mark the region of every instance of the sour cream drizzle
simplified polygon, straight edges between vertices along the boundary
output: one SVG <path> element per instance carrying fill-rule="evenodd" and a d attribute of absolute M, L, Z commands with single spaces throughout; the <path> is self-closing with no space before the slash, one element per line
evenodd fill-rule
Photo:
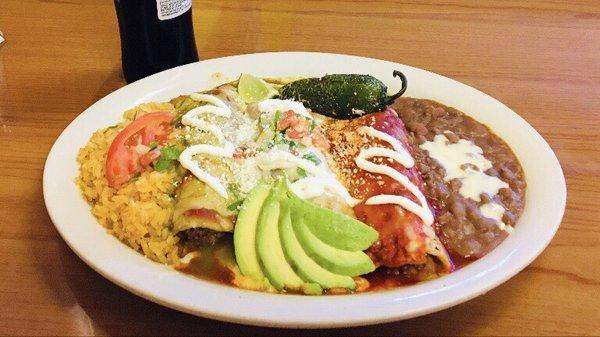
<path fill-rule="evenodd" d="M 386 175 L 400 183 L 417 198 L 419 204 L 403 196 L 382 194 L 371 197 L 364 202 L 368 205 L 396 204 L 418 216 L 422 220 L 424 224 L 429 226 L 433 224 L 434 219 L 425 197 L 418 187 L 411 182 L 407 177 L 391 167 L 386 165 L 373 163 L 369 159 L 375 157 L 384 157 L 392 159 L 398 162 L 407 168 L 414 167 L 414 160 L 397 139 L 385 133 L 368 126 L 363 126 L 358 131 L 374 138 L 379 139 L 391 145 L 394 150 L 382 147 L 374 147 L 363 149 L 355 159 L 355 162 L 358 167 L 368 172 Z"/>
<path fill-rule="evenodd" d="M 483 150 L 472 142 L 465 139 L 460 139 L 455 143 L 451 143 L 444 134 L 439 134 L 434 137 L 433 141 L 428 141 L 420 145 L 420 148 L 427 151 L 430 157 L 436 160 L 445 170 L 444 181 L 450 181 L 457 178 L 461 183 L 459 194 L 466 198 L 469 198 L 477 202 L 481 201 L 481 195 L 486 194 L 490 196 L 496 195 L 500 189 L 510 187 L 507 183 L 494 176 L 485 174 L 485 171 L 492 168 L 492 164 L 488 159 L 483 156 Z M 501 220 L 505 211 L 504 207 L 494 202 L 489 202 L 481 205 L 479 208 L 482 215 L 495 221 L 500 229 L 510 233 L 514 229 Z"/>
<path fill-rule="evenodd" d="M 302 198 L 307 199 L 321 195 L 328 190 L 340 196 L 348 205 L 353 206 L 359 202 L 352 197 L 343 185 L 337 180 L 333 174 L 316 165 L 310 161 L 296 156 L 286 151 L 274 149 L 259 156 L 258 166 L 263 170 L 284 169 L 296 167 L 300 167 L 313 176 L 300 179 L 290 185 L 291 190 Z"/>
<path fill-rule="evenodd" d="M 217 146 L 206 144 L 193 145 L 185 149 L 179 156 L 179 161 L 183 167 L 187 169 L 199 179 L 215 190 L 221 197 L 228 198 L 228 191 L 218 178 L 203 170 L 197 162 L 193 160 L 193 156 L 199 154 L 205 154 L 218 157 L 224 157 L 231 158 L 234 152 L 234 148 L 233 144 L 226 140 L 223 133 L 218 126 L 200 119 L 199 116 L 203 114 L 211 114 L 226 118 L 231 116 L 232 112 L 230 108 L 220 99 L 212 95 L 193 93 L 189 97 L 196 101 L 208 103 L 209 104 L 192 109 L 183 116 L 181 120 L 183 125 L 192 126 L 204 131 L 209 132 L 216 137 L 221 146 Z"/>
<path fill-rule="evenodd" d="M 433 141 L 427 141 L 420 145 L 420 148 L 427 151 L 430 157 L 434 159 L 444 168 L 445 172 L 444 181 L 450 181 L 453 179 L 458 179 L 462 182 L 459 192 L 463 197 L 479 202 L 481 194 L 487 194 L 492 196 L 498 193 L 499 189 L 509 187 L 507 183 L 494 176 L 488 175 L 484 172 L 492 167 L 492 163 L 483 156 L 483 150 L 472 142 L 461 138 L 457 143 L 450 143 L 447 137 L 443 134 L 439 134 L 434 137 Z"/>

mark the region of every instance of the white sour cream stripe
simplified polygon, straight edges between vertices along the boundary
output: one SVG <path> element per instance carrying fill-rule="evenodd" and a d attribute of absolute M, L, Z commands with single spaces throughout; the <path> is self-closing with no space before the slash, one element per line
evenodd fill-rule
<path fill-rule="evenodd" d="M 323 194 L 326 189 L 340 196 L 348 205 L 353 206 L 357 204 L 358 200 L 354 199 L 340 182 L 330 173 L 319 167 L 310 161 L 296 156 L 288 152 L 280 150 L 274 149 L 260 155 L 258 159 L 258 165 L 262 170 L 285 169 L 296 167 L 300 167 L 313 176 L 300 179 L 290 185 L 293 192 L 305 199 L 315 197 Z M 319 184 L 323 187 L 318 187 Z"/>
<path fill-rule="evenodd" d="M 407 177 L 391 167 L 381 164 L 377 164 L 367 160 L 374 157 L 386 157 L 397 161 L 408 169 L 414 166 L 414 160 L 397 139 L 385 133 L 370 127 L 360 127 L 359 132 L 364 133 L 374 138 L 379 139 L 391 145 L 395 151 L 382 147 L 372 147 L 367 149 L 363 149 L 355 159 L 356 165 L 360 168 L 371 173 L 386 175 L 395 180 L 402 185 L 417 198 L 419 204 L 403 196 L 383 194 L 371 197 L 364 202 L 368 205 L 391 204 L 396 204 L 418 216 L 422 220 L 424 224 L 429 226 L 433 224 L 434 219 L 425 197 L 418 187 L 411 182 Z"/>
<path fill-rule="evenodd" d="M 303 191 L 305 191 L 309 183 L 314 184 L 322 185 L 324 190 L 327 190 L 339 196 L 343 199 L 346 204 L 352 207 L 358 204 L 359 200 L 353 198 L 347 190 L 336 178 L 332 176 L 326 177 L 316 177 L 315 176 L 313 180 L 309 180 L 310 177 L 300 179 L 292 184 L 291 185 L 292 190 L 299 195 L 307 193 Z M 312 197 L 315 197 L 324 194 L 322 193 L 319 194 Z"/>
<path fill-rule="evenodd" d="M 206 94 L 192 93 L 189 98 L 199 102 L 205 102 L 213 105 L 206 105 L 200 106 L 189 111 L 186 115 L 192 113 L 197 110 L 201 111 L 203 113 L 208 113 L 223 117 L 227 117 L 231 116 L 232 112 L 225 102 L 215 96 Z"/>
<path fill-rule="evenodd" d="M 444 180 L 449 181 L 453 179 L 458 179 L 462 182 L 459 192 L 463 197 L 471 199 L 478 202 L 481 201 L 480 195 L 485 193 L 491 196 L 497 194 L 499 189 L 510 186 L 508 184 L 497 177 L 488 175 L 483 172 L 493 167 L 492 163 L 483 156 L 483 150 L 472 142 L 462 139 L 455 143 L 450 143 L 447 137 L 443 134 L 439 134 L 434 137 L 433 141 L 427 141 L 420 145 L 420 148 L 427 151 L 430 157 L 434 159 L 444 168 L 445 172 Z"/>
<path fill-rule="evenodd" d="M 290 185 L 291 190 L 298 196 L 303 199 L 310 199 L 321 196 L 325 193 L 325 187 L 320 178 L 316 177 L 307 177 L 300 179 Z"/>
<path fill-rule="evenodd" d="M 190 98 L 196 101 L 205 102 L 213 105 L 203 105 L 190 110 L 182 118 L 182 124 L 192 126 L 204 131 L 212 133 L 217 138 L 220 144 L 224 142 L 224 135 L 220 128 L 215 125 L 199 119 L 199 116 L 203 114 L 211 114 L 225 118 L 230 117 L 231 111 L 225 103 L 216 97 L 211 95 L 195 93 L 190 94 Z"/>
<path fill-rule="evenodd" d="M 223 117 L 231 117 L 232 111 L 225 103 L 215 96 L 196 93 L 194 93 L 189 96 L 194 100 L 211 104 L 204 105 L 193 109 L 186 113 L 182 118 L 182 124 L 195 127 L 201 130 L 212 133 L 218 140 L 221 146 L 217 146 L 206 144 L 193 145 L 185 149 L 179 156 L 179 161 L 183 167 L 189 170 L 192 174 L 212 188 L 222 197 L 227 198 L 228 194 L 227 190 L 218 178 L 203 170 L 197 162 L 193 160 L 193 156 L 199 154 L 205 154 L 214 156 L 232 158 L 234 151 L 234 146 L 226 140 L 222 132 L 219 127 L 198 118 L 202 114 L 211 114 Z"/>
<path fill-rule="evenodd" d="M 414 166 L 414 160 L 408 152 L 397 139 L 390 135 L 384 132 L 377 130 L 373 127 L 363 126 L 358 131 L 372 137 L 372 138 L 376 138 L 386 142 L 392 146 L 397 153 L 398 159 L 392 158 L 396 160 L 404 166 L 410 168 Z M 378 147 L 381 149 L 388 150 L 390 149 Z"/>
<path fill-rule="evenodd" d="M 483 156 L 483 151 L 481 148 L 470 141 L 462 139 L 455 143 L 451 143 L 444 134 L 439 134 L 434 137 L 433 141 L 428 141 L 420 145 L 420 148 L 427 151 L 430 157 L 436 160 L 445 170 L 444 180 L 449 181 L 455 179 L 459 179 L 461 183 L 459 194 L 465 198 L 469 198 L 477 202 L 481 201 L 480 194 L 486 194 L 490 196 L 494 196 L 498 193 L 499 189 L 509 187 L 507 183 L 494 176 L 487 175 L 485 171 L 492 168 L 492 164 L 488 159 Z M 505 224 L 502 220 L 505 209 L 500 205 L 493 202 L 482 204 L 479 208 L 482 215 L 495 221 L 500 229 L 510 233 L 514 229 L 510 226 Z"/>
<path fill-rule="evenodd" d="M 498 204 L 493 202 L 482 204 L 479 208 L 482 215 L 488 218 L 495 220 L 499 228 L 500 229 L 505 231 L 510 234 L 514 229 L 509 225 L 505 224 L 502 220 L 503 215 L 505 211 L 504 207 Z"/>

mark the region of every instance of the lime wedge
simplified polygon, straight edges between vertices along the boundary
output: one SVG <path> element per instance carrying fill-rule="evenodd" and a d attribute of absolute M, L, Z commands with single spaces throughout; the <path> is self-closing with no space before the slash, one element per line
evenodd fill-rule
<path fill-rule="evenodd" d="M 244 102 L 249 103 L 253 103 L 261 101 L 272 97 L 278 94 L 278 91 L 276 90 L 270 85 L 263 80 L 259 78 L 249 74 L 241 74 L 238 83 L 238 92 L 240 96 Z"/>

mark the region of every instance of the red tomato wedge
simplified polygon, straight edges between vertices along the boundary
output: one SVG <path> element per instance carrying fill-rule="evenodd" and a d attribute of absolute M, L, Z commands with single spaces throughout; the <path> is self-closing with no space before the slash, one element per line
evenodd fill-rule
<path fill-rule="evenodd" d="M 174 117 L 173 113 L 160 111 L 162 112 L 151 112 L 140 117 L 132 122 L 121 131 L 114 139 L 108 151 L 105 167 L 105 174 L 108 181 L 108 185 L 112 187 L 117 187 L 127 182 L 149 164 L 148 159 L 136 151 L 136 146 L 141 145 L 149 146 L 153 141 L 163 145 L 172 129 L 170 124 Z M 144 157 L 144 163 L 139 162 L 142 157 Z"/>

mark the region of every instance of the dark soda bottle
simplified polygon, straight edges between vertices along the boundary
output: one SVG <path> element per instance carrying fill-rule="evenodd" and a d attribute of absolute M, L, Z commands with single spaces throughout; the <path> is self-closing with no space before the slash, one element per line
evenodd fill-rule
<path fill-rule="evenodd" d="M 193 29 L 191 0 L 114 0 L 120 31 L 122 55 L 122 66 L 125 79 L 129 83 L 169 68 L 198 61 L 198 58 Z"/>

